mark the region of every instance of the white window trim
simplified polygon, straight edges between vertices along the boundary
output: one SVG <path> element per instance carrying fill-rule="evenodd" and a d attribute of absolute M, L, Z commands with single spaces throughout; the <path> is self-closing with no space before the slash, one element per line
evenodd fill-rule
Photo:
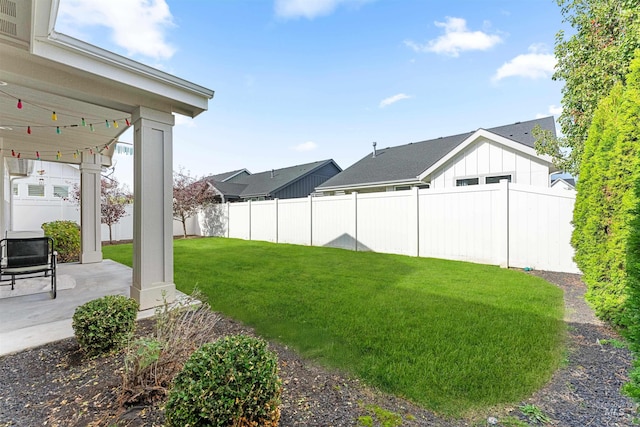
<path fill-rule="evenodd" d="M 504 176 L 509 175 L 511 176 L 511 183 L 516 183 L 516 175 L 515 171 L 506 171 L 504 172 L 500 172 L 480 174 L 476 175 L 462 176 L 458 176 L 453 178 L 453 186 L 457 187 L 457 180 L 473 179 L 478 178 L 478 185 L 486 185 L 486 179 L 490 177 Z"/>

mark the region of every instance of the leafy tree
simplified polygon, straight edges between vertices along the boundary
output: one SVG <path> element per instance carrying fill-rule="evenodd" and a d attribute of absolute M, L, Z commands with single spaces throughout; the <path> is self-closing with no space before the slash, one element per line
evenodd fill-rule
<path fill-rule="evenodd" d="M 558 61 L 553 79 L 564 82 L 562 103 L 563 111 L 558 120 L 565 138 L 557 139 L 548 134 L 538 130 L 536 147 L 540 153 L 552 155 L 559 168 L 574 173 L 578 171 L 594 112 L 600 100 L 607 95 L 616 83 L 623 82 L 636 48 L 640 48 L 640 0 L 557 0 L 565 21 L 576 31 L 571 37 L 565 39 L 565 33 L 561 30 L 556 34 L 555 55 Z"/>
<path fill-rule="evenodd" d="M 185 238 L 187 237 L 186 224 L 187 219 L 195 215 L 201 209 L 213 202 L 213 192 L 207 182 L 190 176 L 189 172 L 182 169 L 173 172 L 173 213 L 174 219 L 180 221 L 183 227 L 183 234 Z"/>
<path fill-rule="evenodd" d="M 627 85 L 617 82 L 609 95 L 601 100 L 594 114 L 579 171 L 580 177 L 574 212 L 574 232 L 571 241 L 576 251 L 575 260 L 584 274 L 583 278 L 588 288 L 586 297 L 600 317 L 618 326 L 628 326 L 629 319 L 625 310 L 625 303 L 629 281 L 627 263 L 627 255 L 632 248 L 630 242 L 630 225 L 635 219 L 639 200 L 634 188 L 640 177 L 640 83 L 640 49 L 637 57 L 632 64 L 627 79 Z"/>
<path fill-rule="evenodd" d="M 120 219 L 127 215 L 125 206 L 133 202 L 133 196 L 126 187 L 121 187 L 117 179 L 109 176 L 101 176 L 101 223 L 107 225 L 109 229 L 109 241 L 113 244 L 112 235 L 112 226 L 119 222 Z M 81 188 L 75 184 L 70 194 L 70 199 L 80 206 L 81 198 Z"/>

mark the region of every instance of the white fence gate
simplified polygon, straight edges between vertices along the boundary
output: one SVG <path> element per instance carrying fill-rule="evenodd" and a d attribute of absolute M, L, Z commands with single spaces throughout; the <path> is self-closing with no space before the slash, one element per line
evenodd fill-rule
<path fill-rule="evenodd" d="M 220 226 L 213 232 L 202 225 L 208 221 L 203 213 L 190 232 L 195 234 L 223 236 L 242 239 L 319 246 L 328 246 L 360 251 L 369 251 L 458 260 L 520 268 L 529 267 L 541 270 L 580 273 L 573 260 L 574 251 L 570 244 L 572 228 L 571 224 L 575 192 L 513 184 L 504 181 L 498 184 L 462 187 L 442 190 L 413 188 L 405 191 L 357 194 L 228 204 L 219 206 Z"/>

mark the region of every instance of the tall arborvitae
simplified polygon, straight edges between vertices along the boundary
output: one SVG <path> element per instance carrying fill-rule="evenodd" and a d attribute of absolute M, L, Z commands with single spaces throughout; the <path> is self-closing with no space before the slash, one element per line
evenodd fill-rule
<path fill-rule="evenodd" d="M 584 276 L 588 291 L 586 297 L 600 317 L 617 326 L 625 326 L 627 322 L 624 314 L 627 282 L 627 253 L 629 246 L 630 224 L 635 216 L 634 212 L 638 200 L 634 190 L 634 184 L 640 176 L 640 148 L 638 143 L 640 120 L 640 113 L 637 95 L 637 78 L 633 75 L 640 72 L 640 57 L 634 61 L 625 85 L 618 83 L 607 97 L 601 100 L 595 113 L 584 150 L 577 187 L 578 191 L 574 213 L 574 230 L 572 242 L 576 251 L 575 259 Z"/>

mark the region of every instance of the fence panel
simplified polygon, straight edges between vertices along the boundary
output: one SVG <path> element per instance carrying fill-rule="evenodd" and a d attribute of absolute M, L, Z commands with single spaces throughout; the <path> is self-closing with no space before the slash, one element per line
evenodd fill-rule
<path fill-rule="evenodd" d="M 355 199 L 356 195 L 346 195 L 344 196 L 335 196 L 314 198 L 312 204 L 312 244 L 315 246 L 327 246 L 355 250 L 357 243 L 357 235 L 355 211 Z"/>
<path fill-rule="evenodd" d="M 445 191 L 433 190 L 421 190 L 419 194 L 419 256 L 459 260 L 491 264 L 502 264 L 501 247 L 502 239 L 506 240 L 506 229 L 503 225 L 505 213 L 500 211 L 501 198 L 500 184 L 450 189 Z"/>
<path fill-rule="evenodd" d="M 229 237 L 318 246 L 324 246 L 458 260 L 490 264 L 579 273 L 573 259 L 573 250 L 570 245 L 572 212 L 576 194 L 572 192 L 561 192 L 551 189 L 510 184 L 505 181 L 500 183 L 442 190 L 430 189 L 323 197 L 229 204 L 222 230 L 228 229 Z"/>
<path fill-rule="evenodd" d="M 278 242 L 294 244 L 307 245 L 311 245 L 311 213 L 310 208 L 311 198 L 297 198 L 291 199 L 278 200 Z"/>
<path fill-rule="evenodd" d="M 511 184 L 510 189 L 509 199 L 510 212 L 509 231 L 510 265 L 521 268 L 528 267 L 543 270 L 580 273 L 573 260 L 574 251 L 570 243 L 571 235 L 573 228 L 571 224 L 575 197 L 574 193 L 552 189 L 530 187 Z"/>
<path fill-rule="evenodd" d="M 416 255 L 416 248 L 414 243 L 416 239 L 416 213 L 417 209 L 415 192 L 411 190 L 392 192 L 359 194 L 357 198 L 357 210 L 358 220 L 357 224 L 358 250 L 369 250 L 378 252 L 408 255 Z"/>
<path fill-rule="evenodd" d="M 252 202 L 251 211 L 251 239 L 256 240 L 272 242 L 277 242 L 277 215 L 276 211 L 277 207 L 277 200 L 271 200 L 267 201 Z"/>
<path fill-rule="evenodd" d="M 250 219 L 251 202 L 245 203 L 233 203 L 229 204 L 228 225 L 227 223 L 229 237 L 248 240 L 251 238 Z"/>

